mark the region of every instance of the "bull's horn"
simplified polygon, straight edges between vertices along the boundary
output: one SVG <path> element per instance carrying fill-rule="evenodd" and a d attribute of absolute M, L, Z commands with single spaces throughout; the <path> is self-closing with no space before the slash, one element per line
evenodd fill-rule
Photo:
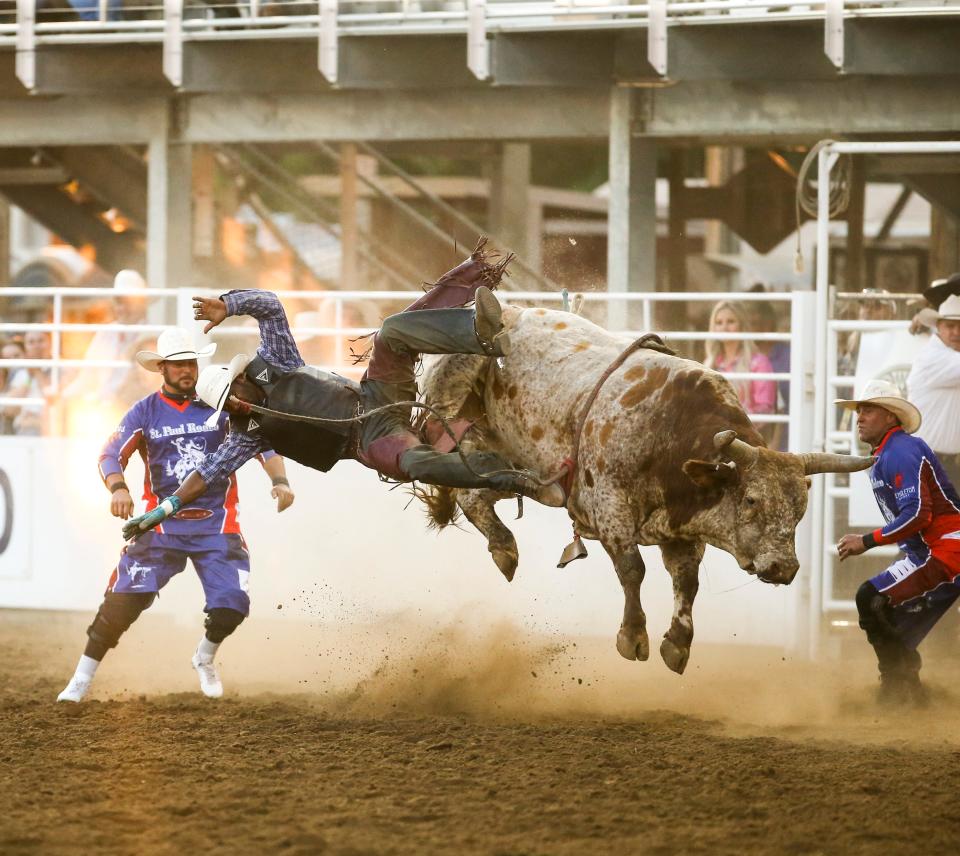
<path fill-rule="evenodd" d="M 798 456 L 802 461 L 806 475 L 825 473 L 848 473 L 866 469 L 874 463 L 876 458 L 827 453 L 803 453 Z"/>
<path fill-rule="evenodd" d="M 758 450 L 737 438 L 734 430 L 726 430 L 717 433 L 714 437 L 715 448 L 722 450 L 736 463 L 745 469 L 750 467 L 757 462 L 759 454 Z"/>

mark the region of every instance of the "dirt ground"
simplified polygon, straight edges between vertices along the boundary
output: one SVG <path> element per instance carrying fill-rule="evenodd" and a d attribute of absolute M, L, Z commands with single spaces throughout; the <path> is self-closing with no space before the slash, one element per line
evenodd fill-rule
<path fill-rule="evenodd" d="M 956 796 L 960 741 L 955 724 L 957 670 L 936 664 L 927 669 L 936 697 L 930 710 L 911 714 L 880 713 L 870 702 L 874 679 L 867 659 L 816 667 L 782 658 L 781 652 L 700 646 L 683 678 L 669 673 L 658 659 L 640 665 L 619 660 L 610 641 L 536 638 L 514 627 L 461 618 L 445 628 L 423 628 L 407 616 L 369 628 L 326 627 L 280 618 L 249 622 L 221 650 L 227 697 L 214 703 L 199 696 L 188 663 L 201 623 L 146 615 L 103 663 L 90 700 L 79 706 L 53 704 L 79 656 L 88 615 L 0 612 L 0 853 L 458 853 L 508 854 L 639 853 L 956 853 L 960 844 L 960 808 Z"/>

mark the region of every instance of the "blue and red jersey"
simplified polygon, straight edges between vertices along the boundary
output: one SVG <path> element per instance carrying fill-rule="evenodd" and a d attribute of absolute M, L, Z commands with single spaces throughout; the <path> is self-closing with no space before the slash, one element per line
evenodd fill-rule
<path fill-rule="evenodd" d="M 214 411 L 198 399 L 179 401 L 167 396 L 161 390 L 142 399 L 133 405 L 104 446 L 99 459 L 100 474 L 104 480 L 111 474 L 123 472 L 132 454 L 137 451 L 144 461 L 145 475 L 143 497 L 148 512 L 156 507 L 161 500 L 173 494 L 204 459 L 221 445 L 226 437 L 229 417 L 223 412 L 215 425 L 207 428 L 205 421 Z M 222 533 L 239 533 L 237 482 L 235 472 L 207 484 L 206 493 L 156 528 L 158 532 L 175 535 Z M 260 462 L 274 455 L 273 451 L 264 451 Z"/>
<path fill-rule="evenodd" d="M 933 451 L 921 438 L 906 433 L 898 426 L 887 433 L 875 451 L 877 458 L 870 472 L 871 483 L 878 504 L 887 524 L 864 537 L 867 546 L 897 543 L 906 556 L 917 566 L 924 564 L 932 555 L 952 566 L 960 562 L 960 497 Z"/>

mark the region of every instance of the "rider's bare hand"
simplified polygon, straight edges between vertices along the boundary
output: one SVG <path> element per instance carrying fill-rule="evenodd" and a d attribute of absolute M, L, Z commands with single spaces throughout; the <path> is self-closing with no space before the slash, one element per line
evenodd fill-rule
<path fill-rule="evenodd" d="M 194 296 L 193 298 L 194 319 L 199 320 L 204 320 L 208 321 L 203 330 L 205 334 L 218 325 L 227 317 L 227 308 L 225 302 L 217 298 L 209 298 Z"/>

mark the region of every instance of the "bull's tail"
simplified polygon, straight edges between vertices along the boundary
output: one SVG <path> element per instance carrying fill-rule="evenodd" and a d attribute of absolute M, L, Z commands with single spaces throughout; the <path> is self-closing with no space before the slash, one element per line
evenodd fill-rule
<path fill-rule="evenodd" d="M 415 494 L 425 505 L 429 528 L 440 531 L 447 526 L 457 522 L 461 515 L 460 510 L 456 502 L 456 489 L 448 487 L 431 485 L 425 485 L 415 490 Z"/>

